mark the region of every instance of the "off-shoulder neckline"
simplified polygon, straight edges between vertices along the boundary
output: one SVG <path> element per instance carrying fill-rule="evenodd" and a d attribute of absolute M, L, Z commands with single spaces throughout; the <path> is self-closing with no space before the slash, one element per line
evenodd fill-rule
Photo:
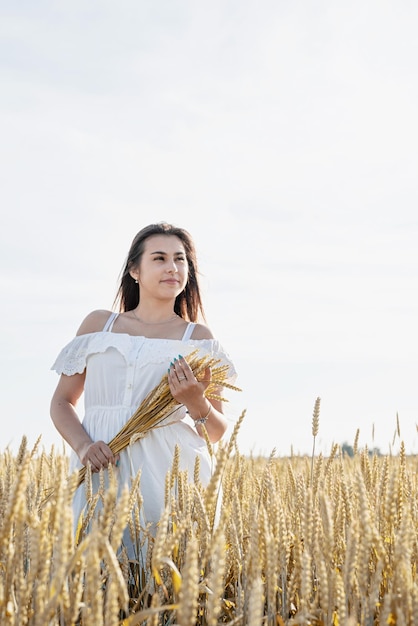
<path fill-rule="evenodd" d="M 201 339 L 191 338 L 184 340 L 181 338 L 174 339 L 174 338 L 148 337 L 144 335 L 132 335 L 128 333 L 117 332 L 113 331 L 94 331 L 89 333 L 85 333 L 75 336 L 74 339 L 92 336 L 94 335 L 117 336 L 133 338 L 137 338 L 150 340 L 165 341 L 185 341 L 195 343 L 195 342 L 216 341 L 214 338 L 209 338 Z"/>

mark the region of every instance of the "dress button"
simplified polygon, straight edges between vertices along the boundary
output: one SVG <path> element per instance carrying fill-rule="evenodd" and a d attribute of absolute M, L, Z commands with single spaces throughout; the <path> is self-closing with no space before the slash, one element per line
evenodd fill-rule
<path fill-rule="evenodd" d="M 132 384 L 128 384 L 127 387 L 129 389 L 133 388 L 132 387 Z"/>

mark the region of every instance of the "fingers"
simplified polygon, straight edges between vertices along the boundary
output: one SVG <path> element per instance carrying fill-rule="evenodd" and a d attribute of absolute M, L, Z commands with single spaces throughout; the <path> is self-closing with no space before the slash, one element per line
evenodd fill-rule
<path fill-rule="evenodd" d="M 205 370 L 203 377 L 204 378 L 200 378 L 199 381 L 204 387 L 205 390 L 211 382 L 211 368 L 209 367 L 208 366 Z"/>
<path fill-rule="evenodd" d="M 171 394 L 176 401 L 186 407 L 201 405 L 205 394 L 205 391 L 209 384 L 211 379 L 211 371 L 209 367 L 202 373 L 199 379 L 196 378 L 193 371 L 185 359 L 179 355 L 179 357 L 174 359 L 170 364 L 167 375 Z"/>
<path fill-rule="evenodd" d="M 186 385 L 189 387 L 198 384 L 200 388 L 206 389 L 211 381 L 211 370 L 210 365 L 206 368 L 202 376 L 198 379 L 195 377 L 193 372 L 186 360 L 179 354 L 179 357 L 173 359 L 168 370 L 168 379 L 170 384 L 177 390 L 183 389 L 183 387 L 180 388 L 179 385 Z"/>
<path fill-rule="evenodd" d="M 90 464 L 92 472 L 98 472 L 102 469 L 107 469 L 110 464 L 117 466 L 119 461 L 119 455 L 115 456 L 108 445 L 102 441 L 98 441 L 92 443 L 87 449 L 82 459 L 81 460 L 84 465 Z"/>
<path fill-rule="evenodd" d="M 173 359 L 168 370 L 168 377 L 170 384 L 174 385 L 175 387 L 180 384 L 194 383 L 196 380 L 192 371 L 188 364 L 180 354 L 179 357 Z"/>

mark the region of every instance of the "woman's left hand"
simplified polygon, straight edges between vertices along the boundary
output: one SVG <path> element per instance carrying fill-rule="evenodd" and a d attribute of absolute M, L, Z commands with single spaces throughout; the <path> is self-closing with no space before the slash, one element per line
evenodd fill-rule
<path fill-rule="evenodd" d="M 201 404 L 205 391 L 209 384 L 211 379 L 211 368 L 207 367 L 201 380 L 198 380 L 187 362 L 183 357 L 179 356 L 170 365 L 168 372 L 168 379 L 170 390 L 174 399 L 181 404 L 187 405 Z"/>
<path fill-rule="evenodd" d="M 201 379 L 197 379 L 189 365 L 183 357 L 179 356 L 170 365 L 168 372 L 168 380 L 171 393 L 175 400 L 186 407 L 191 418 L 200 421 L 196 425 L 201 437 L 202 435 L 202 424 L 199 418 L 204 418 L 204 425 L 209 439 L 212 443 L 216 443 L 222 437 L 226 430 L 227 426 L 222 410 L 222 402 L 218 399 L 213 399 L 209 400 L 205 395 L 206 390 L 211 381 L 211 368 L 207 367 L 204 372 Z"/>

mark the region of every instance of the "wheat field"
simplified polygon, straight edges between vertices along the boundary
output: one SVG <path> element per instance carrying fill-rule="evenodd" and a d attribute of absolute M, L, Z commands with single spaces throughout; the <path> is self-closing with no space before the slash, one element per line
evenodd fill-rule
<path fill-rule="evenodd" d="M 155 533 L 141 526 L 140 475 L 132 488 L 117 499 L 114 479 L 92 500 L 90 509 L 74 530 L 71 503 L 78 476 L 68 475 L 68 458 L 53 448 L 48 452 L 40 450 L 39 442 L 30 450 L 24 437 L 17 455 L 6 450 L 0 454 L 0 626 L 87 626 L 232 625 L 408 625 L 418 623 L 417 552 L 417 458 L 405 456 L 403 444 L 398 455 L 381 456 L 364 449 L 347 457 L 336 444 L 327 459 L 320 455 L 258 458 L 241 455 L 236 442 L 242 415 L 230 440 L 216 449 L 216 467 L 211 483 L 204 489 L 195 476 L 188 476 L 178 470 L 181 450 L 177 449 L 166 482 L 166 508 Z M 137 560 L 129 560 L 120 542 L 126 525 L 138 548 Z M 318 415 L 314 412 L 313 432 L 316 436 Z M 101 515 L 93 514 L 100 501 Z M 91 487 L 87 474 L 86 489 Z"/>

